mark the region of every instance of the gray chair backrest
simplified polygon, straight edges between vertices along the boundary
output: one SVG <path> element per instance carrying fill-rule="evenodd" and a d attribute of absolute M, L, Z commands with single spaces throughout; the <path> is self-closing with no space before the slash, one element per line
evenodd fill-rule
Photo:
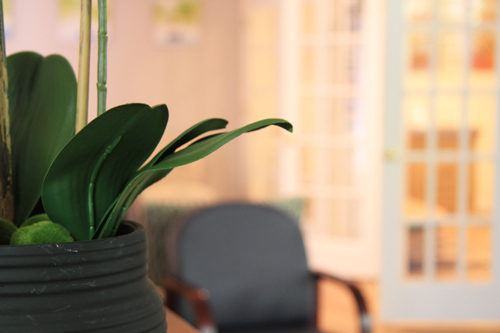
<path fill-rule="evenodd" d="M 175 233 L 173 242 L 175 250 L 170 253 L 170 263 L 174 274 L 189 283 L 206 289 L 210 292 L 212 309 L 218 327 L 243 326 L 249 325 L 253 326 L 286 323 L 304 324 L 311 321 L 315 311 L 314 281 L 309 272 L 301 233 L 296 221 L 281 211 L 269 206 L 244 203 L 228 203 L 202 209 L 192 214 L 181 222 Z"/>

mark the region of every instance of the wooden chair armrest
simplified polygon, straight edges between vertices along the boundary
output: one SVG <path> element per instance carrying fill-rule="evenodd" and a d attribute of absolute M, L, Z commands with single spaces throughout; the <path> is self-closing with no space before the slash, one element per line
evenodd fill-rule
<path fill-rule="evenodd" d="M 340 284 L 347 288 L 350 291 L 354 298 L 358 309 L 360 323 L 361 333 L 371 333 L 371 322 L 367 307 L 366 302 L 359 288 L 353 284 L 353 283 L 339 277 L 330 274 L 319 272 L 313 272 L 313 275 L 318 279 L 326 279 Z"/>
<path fill-rule="evenodd" d="M 162 280 L 159 286 L 165 290 L 165 298 L 164 305 L 175 312 L 174 300 L 179 296 L 187 300 L 194 312 L 196 325 L 201 332 L 206 333 L 216 333 L 217 331 L 216 325 L 210 309 L 209 301 L 210 297 L 208 290 L 196 287 L 189 284 L 174 277 L 169 277 Z"/>

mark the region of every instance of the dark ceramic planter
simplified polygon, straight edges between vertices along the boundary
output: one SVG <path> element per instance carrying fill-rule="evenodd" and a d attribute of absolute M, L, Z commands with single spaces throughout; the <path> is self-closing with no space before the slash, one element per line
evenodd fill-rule
<path fill-rule="evenodd" d="M 146 237 L 144 228 L 139 224 L 131 222 L 123 222 L 119 231 L 119 236 L 102 240 L 86 241 L 72 243 L 20 246 L 0 246 L 0 331 L 4 333 L 11 332 L 65 332 L 101 332 L 112 333 L 143 332 L 166 333 L 165 313 L 162 300 L 155 287 L 146 276 Z"/>

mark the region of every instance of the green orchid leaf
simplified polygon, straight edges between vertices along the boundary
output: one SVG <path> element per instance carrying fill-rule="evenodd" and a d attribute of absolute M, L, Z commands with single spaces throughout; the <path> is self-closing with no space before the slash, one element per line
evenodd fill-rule
<path fill-rule="evenodd" d="M 149 164 L 152 165 L 156 163 L 159 160 L 175 152 L 178 148 L 205 133 L 216 130 L 223 129 L 227 126 L 228 121 L 224 119 L 216 118 L 212 118 L 200 122 L 194 125 L 182 133 L 175 139 L 172 141 L 153 158 Z"/>
<path fill-rule="evenodd" d="M 117 202 L 105 216 L 99 225 L 96 238 L 104 238 L 114 234 L 121 220 L 132 203 L 142 191 L 151 185 L 160 180 L 168 174 L 171 170 L 165 170 L 161 172 L 149 173 L 144 176 L 135 177 L 128 185 L 117 200 Z M 178 148 L 199 136 L 208 132 L 225 128 L 227 124 L 226 120 L 218 118 L 212 118 L 200 122 L 194 125 L 182 133 L 168 144 L 167 146 L 154 156 L 151 160 L 144 168 L 155 164 L 156 161 L 172 153 Z M 110 218 L 111 212 L 113 212 L 113 218 Z"/>
<path fill-rule="evenodd" d="M 40 198 L 43 179 L 49 167 L 57 154 L 74 134 L 77 84 L 73 70 L 67 60 L 58 55 L 52 55 L 45 57 L 33 52 L 22 52 L 11 55 L 7 58 L 9 113 L 11 124 L 11 137 L 14 187 L 15 191 L 15 222 L 18 226 L 29 217 Z"/>
<path fill-rule="evenodd" d="M 242 128 L 203 139 L 183 149 L 164 157 L 151 166 L 147 171 L 152 171 L 170 169 L 194 162 L 207 156 L 232 140 L 245 133 L 254 131 L 273 125 L 278 126 L 291 132 L 293 131 L 293 126 L 288 121 L 281 119 L 266 119 L 248 125 L 243 127 Z"/>
<path fill-rule="evenodd" d="M 194 162 L 205 157 L 224 145 L 242 134 L 249 132 L 258 130 L 273 125 L 278 126 L 291 132 L 294 128 L 290 123 L 282 119 L 266 119 L 250 124 L 239 129 L 228 132 L 215 134 L 199 140 L 185 148 L 175 152 L 172 150 L 164 149 L 155 160 L 155 163 L 150 163 L 140 170 L 127 186 L 116 203 L 114 208 L 110 213 L 98 234 L 98 238 L 103 238 L 111 236 L 115 232 L 117 227 L 127 210 L 140 193 L 146 188 L 164 177 L 171 172 L 173 168 Z"/>
<path fill-rule="evenodd" d="M 127 104 L 111 109 L 99 116 L 82 129 L 64 148 L 57 157 L 49 170 L 45 179 L 42 191 L 42 198 L 45 209 L 51 220 L 62 225 L 68 229 L 76 240 L 87 240 L 92 238 L 96 230 L 96 221 L 100 221 L 108 213 L 129 180 L 152 153 L 162 136 L 168 121 L 168 109 L 164 104 L 153 108 L 143 104 Z"/>

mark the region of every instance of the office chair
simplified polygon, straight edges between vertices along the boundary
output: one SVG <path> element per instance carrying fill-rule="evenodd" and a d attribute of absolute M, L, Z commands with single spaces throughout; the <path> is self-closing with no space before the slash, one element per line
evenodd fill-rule
<path fill-rule="evenodd" d="M 360 331 L 366 333 L 370 331 L 370 322 L 364 298 L 356 286 L 340 278 L 309 271 L 302 236 L 297 222 L 287 214 L 270 206 L 247 203 L 227 203 L 201 209 L 178 221 L 170 237 L 168 258 L 172 276 L 165 278 L 161 283 L 167 295 L 166 305 L 204 332 L 215 332 L 302 333 L 317 332 L 317 281 L 326 278 L 342 284 L 350 290 L 358 306 Z"/>

